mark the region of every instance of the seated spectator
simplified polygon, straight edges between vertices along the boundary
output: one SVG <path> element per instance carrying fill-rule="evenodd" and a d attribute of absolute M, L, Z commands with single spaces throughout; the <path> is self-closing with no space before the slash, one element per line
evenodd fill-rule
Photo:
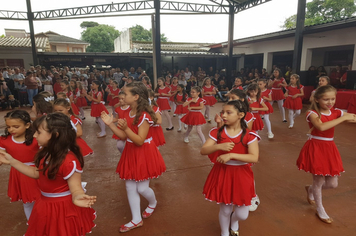
<path fill-rule="evenodd" d="M 4 94 L 0 94 L 0 106 L 3 111 L 7 109 L 8 106 L 6 98 Z"/>
<path fill-rule="evenodd" d="M 336 88 L 339 88 L 341 84 L 340 80 L 342 77 L 344 73 L 344 71 L 342 71 L 342 67 L 341 65 L 337 65 L 336 68 L 332 69 L 329 78 L 330 76 L 330 84 Z"/>
<path fill-rule="evenodd" d="M 7 100 L 8 104 L 8 108 L 10 109 L 19 108 L 20 104 L 20 102 L 14 98 L 14 95 L 9 95 L 8 98 L 8 102 Z"/>
<path fill-rule="evenodd" d="M 227 85 L 225 84 L 225 80 L 220 80 L 219 85 L 217 87 L 219 98 L 222 100 L 220 101 L 224 101 L 224 102 L 228 100 L 228 99 L 225 95 L 228 93 L 229 89 Z"/>
<path fill-rule="evenodd" d="M 340 84 L 341 82 L 340 86 L 341 88 L 345 88 L 347 81 L 347 71 L 351 71 L 352 70 L 352 66 L 350 63 L 347 68 L 346 66 L 343 70 L 344 72 L 344 73 L 340 79 Z"/>
<path fill-rule="evenodd" d="M 21 106 L 26 106 L 26 105 L 30 106 L 29 102 L 28 101 L 27 86 L 25 85 L 23 80 L 19 80 L 19 84 L 17 85 L 18 99 L 20 103 Z"/>

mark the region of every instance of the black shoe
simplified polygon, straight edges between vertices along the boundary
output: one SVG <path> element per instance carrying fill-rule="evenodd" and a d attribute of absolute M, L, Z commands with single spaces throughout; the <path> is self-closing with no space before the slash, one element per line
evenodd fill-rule
<path fill-rule="evenodd" d="M 172 128 L 166 128 L 167 131 L 170 131 L 174 129 L 174 126 L 170 127 Z"/>
<path fill-rule="evenodd" d="M 287 123 L 287 120 L 284 120 L 281 122 L 286 123 Z"/>
<path fill-rule="evenodd" d="M 82 120 L 85 120 L 87 118 L 83 117 Z"/>

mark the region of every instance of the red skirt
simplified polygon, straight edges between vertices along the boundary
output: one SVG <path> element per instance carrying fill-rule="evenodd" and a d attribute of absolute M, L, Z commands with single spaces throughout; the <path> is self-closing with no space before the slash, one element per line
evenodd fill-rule
<path fill-rule="evenodd" d="M 253 114 L 255 118 L 255 119 L 252 125 L 252 130 L 256 131 L 260 131 L 263 130 L 264 126 L 263 119 L 262 121 L 261 117 L 259 113 L 253 113 Z"/>
<path fill-rule="evenodd" d="M 203 115 L 200 111 L 200 110 L 195 112 L 191 111 L 190 111 L 184 116 L 180 119 L 184 124 L 191 125 L 201 125 L 206 123 L 205 119 Z"/>
<path fill-rule="evenodd" d="M 283 107 L 288 108 L 286 109 L 297 110 L 301 110 L 303 106 L 302 104 L 302 100 L 301 97 L 298 97 L 294 99 L 293 98 L 288 96 L 284 102 Z"/>
<path fill-rule="evenodd" d="M 213 96 L 205 96 L 202 98 L 206 101 L 205 105 L 211 106 L 215 104 L 217 101 L 215 97 Z"/>
<path fill-rule="evenodd" d="M 47 197 L 41 196 L 36 202 L 33 208 L 28 224 L 28 228 L 24 236 L 37 236 L 41 235 L 46 236 L 81 236 L 91 232 L 92 228 L 95 227 L 94 221 L 96 217 L 95 211 L 91 208 L 82 208 L 77 206 L 72 203 L 72 195 L 62 197 Z"/>
<path fill-rule="evenodd" d="M 272 89 L 272 101 L 284 100 L 285 99 L 284 94 L 282 89 Z"/>
<path fill-rule="evenodd" d="M 309 139 L 304 145 L 300 153 L 297 161 L 297 165 L 299 170 L 303 170 L 311 173 L 315 175 L 330 176 L 339 176 L 341 172 L 344 172 L 344 170 L 340 154 L 334 142 L 335 141 L 326 141 L 313 139 Z"/>
<path fill-rule="evenodd" d="M 157 102 L 157 104 L 161 111 L 167 110 L 171 110 L 171 108 L 169 104 L 169 100 L 168 97 L 166 98 L 158 98 L 156 102 Z"/>
<path fill-rule="evenodd" d="M 213 167 L 208 176 L 204 186 L 203 193 L 206 199 L 210 201 L 215 201 L 218 203 L 231 204 L 239 206 L 247 206 L 251 205 L 251 199 L 256 196 L 255 191 L 254 182 L 254 178 L 253 173 L 249 165 L 241 165 L 239 166 L 227 165 L 219 163 L 215 163 Z"/>
<path fill-rule="evenodd" d="M 109 113 L 105 106 L 103 106 L 105 105 L 101 103 L 97 104 L 94 104 L 92 101 L 91 108 L 91 116 L 94 117 L 99 117 L 101 116 L 101 112 L 104 111 L 108 114 L 109 114 Z"/>
<path fill-rule="evenodd" d="M 75 115 L 79 115 L 79 111 L 78 107 L 73 103 L 75 102 L 72 102 L 71 105 L 73 112 Z"/>
<path fill-rule="evenodd" d="M 76 142 L 77 140 L 77 143 L 81 150 L 81 152 L 83 156 L 83 157 L 93 154 L 93 151 L 88 145 L 81 137 L 77 137 Z"/>
<path fill-rule="evenodd" d="M 158 126 L 154 126 L 150 127 L 150 131 L 152 135 L 153 140 L 157 147 L 162 146 L 166 143 L 165 140 L 165 139 L 162 127 L 159 124 Z"/>
<path fill-rule="evenodd" d="M 86 97 L 78 97 L 76 101 L 76 105 L 78 108 L 82 107 L 87 106 L 87 102 L 85 98 Z"/>
<path fill-rule="evenodd" d="M 161 155 L 154 142 L 146 142 L 141 146 L 136 146 L 133 142 L 126 141 L 125 147 L 122 154 L 116 170 L 116 172 L 120 177 L 121 179 L 130 180 L 141 181 L 150 179 L 157 178 L 164 172 L 166 171 L 166 167 L 163 159 Z"/>
<path fill-rule="evenodd" d="M 178 115 L 181 114 L 187 114 L 189 112 L 188 107 L 189 106 L 183 107 L 183 105 L 177 105 L 176 108 L 175 112 L 173 113 Z"/>
<path fill-rule="evenodd" d="M 119 99 L 117 98 L 113 98 L 115 99 L 111 99 L 109 102 L 109 105 L 112 106 L 116 105 L 119 101 Z"/>
<path fill-rule="evenodd" d="M 274 110 L 273 109 L 272 105 L 268 102 L 266 101 L 265 103 L 268 108 L 268 111 L 260 111 L 259 114 L 264 115 L 265 114 L 269 114 L 273 113 Z"/>
<path fill-rule="evenodd" d="M 30 203 L 36 201 L 41 195 L 40 190 L 38 184 L 38 180 L 29 177 L 21 173 L 17 170 L 15 168 L 11 167 L 10 172 L 8 188 L 8 196 L 10 197 L 10 201 L 13 202 L 17 201 L 21 201 L 24 203 Z"/>

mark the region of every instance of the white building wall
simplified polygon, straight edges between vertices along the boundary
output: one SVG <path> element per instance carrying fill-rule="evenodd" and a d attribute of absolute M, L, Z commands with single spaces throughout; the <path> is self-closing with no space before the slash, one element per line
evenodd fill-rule
<path fill-rule="evenodd" d="M 29 69 L 30 66 L 33 65 L 33 61 L 31 48 L 0 48 L 0 59 L 23 59 L 24 61 L 24 65 L 25 69 Z"/>
<path fill-rule="evenodd" d="M 114 40 L 114 52 L 129 52 L 132 50 L 131 45 L 132 44 L 131 31 L 130 29 L 127 30 L 122 32 L 119 37 Z"/>

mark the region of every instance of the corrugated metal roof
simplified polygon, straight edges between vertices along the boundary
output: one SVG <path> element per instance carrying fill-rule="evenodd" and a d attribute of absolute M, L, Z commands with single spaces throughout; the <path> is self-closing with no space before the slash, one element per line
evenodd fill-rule
<path fill-rule="evenodd" d="M 210 49 L 209 44 L 199 43 L 178 43 L 169 42 L 165 43 L 161 43 L 161 51 L 166 51 L 177 52 L 175 51 L 184 52 L 200 52 L 204 53 L 209 51 Z M 133 42 L 133 48 L 139 51 L 151 51 L 153 50 L 153 46 L 152 42 Z"/>
<path fill-rule="evenodd" d="M 2 37 L 4 38 L 0 38 L 0 47 L 20 47 L 31 48 L 31 40 L 30 38 L 10 37 Z M 49 43 L 48 38 L 44 37 L 38 37 L 40 38 L 35 38 L 36 46 L 38 48 L 40 48 L 45 49 L 49 47 Z"/>

